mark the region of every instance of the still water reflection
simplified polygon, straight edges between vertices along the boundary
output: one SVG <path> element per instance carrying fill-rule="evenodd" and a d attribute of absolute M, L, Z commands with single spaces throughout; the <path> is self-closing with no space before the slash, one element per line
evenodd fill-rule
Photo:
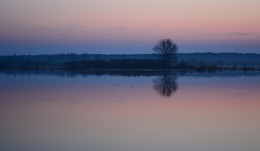
<path fill-rule="evenodd" d="M 260 147 L 260 77 L 258 73 L 231 73 L 190 73 L 186 74 L 174 73 L 158 73 L 98 74 L 35 73 L 29 74 L 8 74 L 4 73 L 0 74 L 0 135 L 0 150 L 7 151 L 19 150 L 24 151 L 105 151 L 168 151 L 176 150 L 183 151 L 259 151 Z"/>
<path fill-rule="evenodd" d="M 154 80 L 154 86 L 153 86 L 155 90 L 159 92 L 162 96 L 165 96 L 170 97 L 172 93 L 176 92 L 178 87 L 177 86 L 177 80 L 176 82 L 177 77 L 175 73 L 170 73 L 164 72 L 160 77 Z"/>

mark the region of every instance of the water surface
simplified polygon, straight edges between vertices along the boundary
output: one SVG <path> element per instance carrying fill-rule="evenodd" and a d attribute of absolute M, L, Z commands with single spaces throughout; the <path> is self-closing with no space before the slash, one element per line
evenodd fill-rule
<path fill-rule="evenodd" d="M 127 76 L 106 74 L 102 75 L 84 75 L 78 74 L 74 75 L 32 74 L 12 74 L 0 73 L 0 80 L 0 135 L 0 150 L 7 151 L 19 150 L 24 151 L 124 151 L 250 151 L 259 151 L 260 147 L 260 76 L 256 74 L 231 73 L 211 74 L 190 74 L 181 76 L 175 73 L 154 75 Z"/>

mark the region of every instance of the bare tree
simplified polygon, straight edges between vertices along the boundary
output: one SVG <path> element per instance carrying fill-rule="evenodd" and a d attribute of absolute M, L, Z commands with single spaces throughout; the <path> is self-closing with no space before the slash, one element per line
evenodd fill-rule
<path fill-rule="evenodd" d="M 170 39 L 164 39 L 160 40 L 154 47 L 153 50 L 159 54 L 161 55 L 163 61 L 163 65 L 166 67 L 169 67 L 172 61 L 176 62 L 177 61 L 177 57 L 176 56 L 178 48 L 176 44 L 177 43 L 175 43 Z"/>

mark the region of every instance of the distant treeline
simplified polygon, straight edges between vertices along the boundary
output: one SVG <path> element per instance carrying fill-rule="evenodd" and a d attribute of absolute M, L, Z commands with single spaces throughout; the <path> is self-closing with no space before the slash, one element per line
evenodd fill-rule
<path fill-rule="evenodd" d="M 231 67 L 225 67 L 214 65 L 206 65 L 194 66 L 186 64 L 184 61 L 178 62 L 177 64 L 173 64 L 170 66 L 165 67 L 161 60 L 152 60 L 146 59 L 142 60 L 138 59 L 120 59 L 122 60 L 116 59 L 118 60 L 111 60 L 107 61 L 101 60 L 88 60 L 76 61 L 66 62 L 58 64 L 55 64 L 55 65 L 43 62 L 38 63 L 40 62 L 34 63 L 35 62 L 26 61 L 20 64 L 9 64 L 1 63 L 0 65 L 0 69 L 3 70 L 11 70 L 9 69 L 18 70 L 60 70 L 71 71 L 76 72 L 84 70 L 102 70 L 106 69 L 126 70 L 124 69 L 131 70 L 166 70 L 170 69 L 185 70 L 195 70 L 199 72 L 213 72 L 217 70 L 230 70 L 234 71 L 238 70 L 249 71 L 260 70 L 260 68 L 250 67 L 245 66 L 243 67 L 238 67 L 235 65 Z"/>
<path fill-rule="evenodd" d="M 81 61 L 67 62 L 62 65 L 62 68 L 67 69 L 73 70 L 76 69 L 76 70 L 81 69 L 165 69 L 165 65 L 164 67 L 161 60 L 156 60 L 146 59 L 142 60 L 138 59 L 118 59 L 116 60 L 111 60 L 107 61 L 101 60 L 87 60 Z"/>
<path fill-rule="evenodd" d="M 231 67 L 225 67 L 214 65 L 206 65 L 194 66 L 186 64 L 184 61 L 179 62 L 168 67 L 165 67 L 161 60 L 150 60 L 146 59 L 142 60 L 138 59 L 122 59 L 120 60 L 111 60 L 107 61 L 99 60 L 87 60 L 81 61 L 67 62 L 62 65 L 62 69 L 73 70 L 80 70 L 89 69 L 93 70 L 98 69 L 154 69 L 158 70 L 163 69 L 168 69 L 189 70 L 195 70 L 199 72 L 207 71 L 226 70 L 231 70 L 235 71 L 238 70 L 249 71 L 260 70 L 260 68 L 250 67 L 245 66 L 243 67 L 238 67 L 235 65 Z"/>
<path fill-rule="evenodd" d="M 75 54 L 68 54 L 46 55 L 22 55 L 4 56 L 0 56 L 0 70 L 7 70 L 11 69 L 20 70 L 58 70 L 88 70 L 111 69 L 129 69 L 131 70 L 138 69 L 136 70 L 145 69 L 163 70 L 168 69 L 191 70 L 195 70 L 201 72 L 205 71 L 224 70 L 238 70 L 249 71 L 260 70 L 260 54 L 248 54 L 226 53 L 192 53 L 190 54 L 177 54 L 178 59 L 177 63 L 173 63 L 169 66 L 163 65 L 161 60 L 159 56 L 155 54 L 146 54 L 116 55 L 86 54 L 79 55 Z"/>

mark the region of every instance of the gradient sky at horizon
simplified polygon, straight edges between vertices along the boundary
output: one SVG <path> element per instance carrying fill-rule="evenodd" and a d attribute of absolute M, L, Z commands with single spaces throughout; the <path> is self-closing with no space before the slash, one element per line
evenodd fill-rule
<path fill-rule="evenodd" d="M 171 38 L 179 45 L 179 52 L 225 52 L 260 53 L 260 0 L 221 0 L 217 1 L 213 0 L 43 0 L 0 0 L 0 55 L 13 54 L 15 53 L 20 54 L 72 53 L 153 53 L 152 49 L 156 42 L 163 38 Z"/>

